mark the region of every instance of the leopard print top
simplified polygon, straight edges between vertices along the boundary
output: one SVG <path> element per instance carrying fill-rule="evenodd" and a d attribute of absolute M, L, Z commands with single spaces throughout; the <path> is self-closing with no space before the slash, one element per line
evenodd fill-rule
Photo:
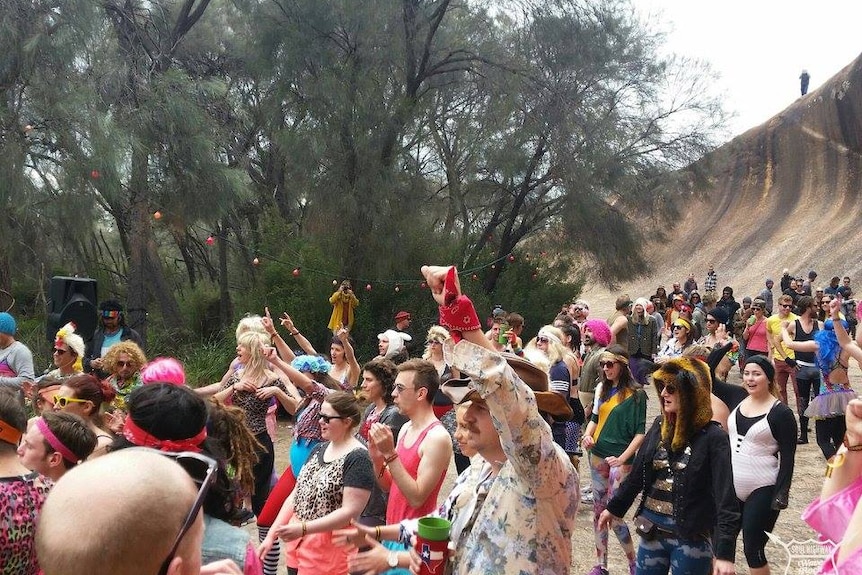
<path fill-rule="evenodd" d="M 295 514 L 298 519 L 308 521 L 322 517 L 342 507 L 344 487 L 354 487 L 370 491 L 374 484 L 373 468 L 367 450 L 363 447 L 358 447 L 332 462 L 324 462 L 323 455 L 329 443 L 325 442 L 315 447 L 302 469 L 298 478 L 295 494 Z"/>

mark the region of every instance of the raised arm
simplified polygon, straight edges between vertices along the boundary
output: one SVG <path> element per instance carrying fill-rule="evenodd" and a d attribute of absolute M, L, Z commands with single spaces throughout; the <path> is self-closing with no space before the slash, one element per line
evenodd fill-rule
<path fill-rule="evenodd" d="M 308 393 L 313 391 L 315 381 L 303 373 L 297 370 L 289 363 L 278 357 L 270 357 L 269 361 L 274 368 L 282 373 L 298 388 Z"/>
<path fill-rule="evenodd" d="M 265 309 L 265 314 L 261 319 L 264 328 L 270 336 L 271 342 L 276 349 L 280 357 L 282 357 L 285 361 L 290 362 L 295 358 L 295 354 L 290 348 L 278 332 L 272 319 L 268 305 Z M 288 329 L 289 333 L 296 330 Z"/>
<path fill-rule="evenodd" d="M 858 343 L 853 341 L 844 327 L 840 317 L 841 304 L 840 299 L 836 298 L 830 301 L 830 314 L 833 321 L 834 330 L 839 344 L 846 351 L 862 366 L 862 349 Z M 858 330 L 861 334 L 862 330 Z"/>
<path fill-rule="evenodd" d="M 345 357 L 349 367 L 347 384 L 349 382 L 351 389 L 355 387 L 358 382 L 361 370 L 360 366 L 356 358 L 354 349 L 349 340 L 349 331 L 343 327 L 337 332 L 337 336 L 342 345 L 345 352 Z"/>
<path fill-rule="evenodd" d="M 496 429 L 500 435 L 503 449 L 519 476 L 535 487 L 535 493 L 540 497 L 554 497 L 559 491 L 568 487 L 569 476 L 573 474 L 571 463 L 558 455 L 550 428 L 539 413 L 534 393 L 515 373 L 503 356 L 496 352 L 483 333 L 472 303 L 462 292 L 455 268 L 423 266 L 422 271 L 433 296 L 440 306 L 441 324 L 458 334 L 464 339 L 452 348 L 450 364 L 462 373 L 471 376 L 471 384 L 487 403 Z"/>
<path fill-rule="evenodd" d="M 300 347 L 306 354 L 313 355 L 317 355 L 317 353 L 313 346 L 295 325 L 288 313 L 284 311 L 280 319 L 281 325 L 286 328 L 288 332 L 295 340 Z M 291 352 L 291 359 L 287 359 L 288 362 L 292 361 L 293 355 Z"/>

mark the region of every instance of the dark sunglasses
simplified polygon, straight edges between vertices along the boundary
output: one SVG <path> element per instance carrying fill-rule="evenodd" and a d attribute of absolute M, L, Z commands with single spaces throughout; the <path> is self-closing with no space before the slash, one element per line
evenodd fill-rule
<path fill-rule="evenodd" d="M 677 388 L 675 384 L 668 384 L 666 385 L 660 384 L 660 390 L 659 392 L 660 394 L 666 391 L 668 394 L 672 395 L 676 393 L 677 392 Z"/>
<path fill-rule="evenodd" d="M 322 413 L 318 415 L 318 420 L 323 422 L 327 424 L 329 424 L 331 420 L 336 420 L 349 419 L 345 416 L 329 416 Z"/>
<path fill-rule="evenodd" d="M 674 324 L 672 327 L 672 329 L 681 329 L 685 328 L 685 326 L 677 324 Z"/>
<path fill-rule="evenodd" d="M 707 318 L 706 321 L 708 323 L 717 323 L 717 320 L 713 318 Z"/>
<path fill-rule="evenodd" d="M 604 361 L 599 363 L 602 368 L 610 368 L 614 366 L 616 362 L 610 361 Z"/>
<path fill-rule="evenodd" d="M 547 337 L 541 336 L 536 338 L 536 342 L 539 343 L 547 343 L 550 341 Z"/>
<path fill-rule="evenodd" d="M 793 305 L 791 304 L 780 304 L 780 307 L 784 308 L 788 308 L 788 309 L 793 307 Z"/>
<path fill-rule="evenodd" d="M 53 348 L 53 353 L 59 355 L 63 355 L 69 351 L 70 350 L 65 350 L 57 348 Z"/>
<path fill-rule="evenodd" d="M 118 318 L 120 314 L 120 312 L 115 310 L 105 310 L 101 312 L 101 317 L 106 318 Z"/>
<path fill-rule="evenodd" d="M 166 452 L 144 447 L 135 447 L 128 449 L 145 450 L 165 456 L 175 460 L 191 477 L 198 485 L 198 494 L 181 528 L 167 557 L 162 564 L 159 571 L 159 575 L 165 575 L 177 551 L 179 545 L 195 521 L 200 512 L 209 489 L 215 481 L 218 465 L 214 459 L 198 453 L 190 452 L 180 452 L 176 453 Z"/>
<path fill-rule="evenodd" d="M 118 367 L 125 367 L 132 366 L 134 362 L 128 361 L 116 361 L 115 364 Z"/>
<path fill-rule="evenodd" d="M 575 307 L 574 306 L 573 311 L 580 312 L 584 310 L 584 308 L 580 307 Z"/>

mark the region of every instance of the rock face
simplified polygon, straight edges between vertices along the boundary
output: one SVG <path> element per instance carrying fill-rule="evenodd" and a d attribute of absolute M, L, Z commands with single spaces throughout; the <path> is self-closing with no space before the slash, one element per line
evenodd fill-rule
<path fill-rule="evenodd" d="M 783 267 L 804 278 L 811 269 L 818 271 L 817 284 L 828 285 L 830 276 L 850 275 L 856 298 L 862 297 L 862 117 L 862 55 L 817 90 L 806 95 L 767 122 L 740 135 L 702 159 L 696 167 L 707 175 L 707 184 L 688 194 L 676 225 L 667 231 L 670 241 L 649 245 L 648 253 L 653 263 L 653 276 L 622 285 L 621 290 L 635 296 L 653 293 L 657 285 L 683 281 L 691 271 L 702 287 L 707 265 L 712 263 L 719 277 L 719 286 L 732 285 L 738 300 L 762 289 L 765 277 L 773 277 L 777 285 Z M 612 309 L 610 294 L 587 287 L 587 295 L 595 298 L 601 309 Z"/>

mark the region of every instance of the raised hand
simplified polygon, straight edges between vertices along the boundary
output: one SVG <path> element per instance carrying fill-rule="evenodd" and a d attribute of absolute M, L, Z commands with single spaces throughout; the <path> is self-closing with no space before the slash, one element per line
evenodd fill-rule
<path fill-rule="evenodd" d="M 276 334 L 276 330 L 268 307 L 265 307 L 265 315 L 261 318 L 261 322 L 265 330 L 270 336 L 274 336 Z"/>
<path fill-rule="evenodd" d="M 453 282 L 450 278 L 449 286 L 446 285 L 447 281 L 447 276 L 452 266 L 422 266 L 421 272 L 435 300 L 440 305 L 446 305 L 449 301 L 450 296 L 453 299 L 461 294 L 460 285 L 457 274 L 458 273 L 450 274 L 455 277 Z"/>

